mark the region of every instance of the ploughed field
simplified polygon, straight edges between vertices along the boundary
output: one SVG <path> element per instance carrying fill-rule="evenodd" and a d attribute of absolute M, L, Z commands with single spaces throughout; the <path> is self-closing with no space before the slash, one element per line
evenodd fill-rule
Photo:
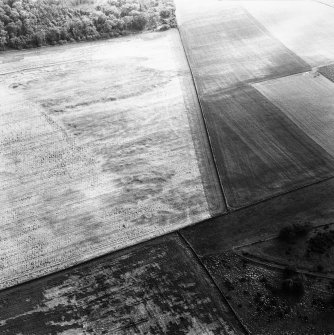
<path fill-rule="evenodd" d="M 165 33 L 151 33 L 109 41 L 42 49 L 37 51 L 9 52 L 0 56 L 0 125 L 1 163 L 0 174 L 1 232 L 0 287 L 4 287 L 48 273 L 205 219 L 224 210 L 219 187 L 214 172 L 201 119 L 200 111 L 178 33 L 173 30 Z M 211 172 L 203 173 L 208 168 Z"/>

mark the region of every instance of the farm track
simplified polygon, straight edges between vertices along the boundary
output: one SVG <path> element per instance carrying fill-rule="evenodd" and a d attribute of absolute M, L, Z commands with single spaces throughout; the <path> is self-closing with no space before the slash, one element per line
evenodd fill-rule
<path fill-rule="evenodd" d="M 268 260 L 264 258 L 257 256 L 252 255 L 251 257 L 246 256 L 241 253 L 243 252 L 236 251 L 236 254 L 241 258 L 247 260 L 247 262 L 264 266 L 270 269 L 274 269 L 283 272 L 287 266 L 282 264 L 273 260 Z M 327 274 L 327 275 L 297 268 L 296 271 L 298 273 L 310 276 L 310 277 L 327 279 L 329 280 L 334 279 L 334 274 Z"/>

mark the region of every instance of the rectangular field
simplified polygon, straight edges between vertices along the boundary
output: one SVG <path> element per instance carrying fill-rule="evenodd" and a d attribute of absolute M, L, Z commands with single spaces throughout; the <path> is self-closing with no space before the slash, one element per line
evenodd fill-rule
<path fill-rule="evenodd" d="M 290 76 L 274 80 L 259 83 L 252 85 L 258 90 L 274 104 L 280 108 L 292 121 L 320 146 L 334 157 L 334 83 L 317 73 L 306 73 L 298 75 Z"/>
<path fill-rule="evenodd" d="M 1 161 L 0 176 L 1 232 L 0 289 L 52 272 L 185 226 L 224 212 L 224 203 L 211 157 L 195 92 L 177 31 L 173 30 L 165 33 L 152 33 L 109 41 L 42 49 L 34 51 L 8 52 L 0 56 L 0 131 Z"/>
<path fill-rule="evenodd" d="M 323 179 L 333 175 L 333 158 L 319 145 L 311 139 L 277 107 L 252 87 L 248 86 L 212 96 L 202 100 L 202 104 L 217 166 L 227 200 L 229 208 L 239 208 L 306 185 Z"/>

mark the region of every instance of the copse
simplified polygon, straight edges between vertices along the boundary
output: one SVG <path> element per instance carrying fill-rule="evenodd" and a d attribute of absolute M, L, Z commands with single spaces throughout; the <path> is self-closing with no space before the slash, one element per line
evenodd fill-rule
<path fill-rule="evenodd" d="M 310 229 L 310 227 L 309 223 L 293 223 L 295 224 L 288 225 L 282 228 L 279 233 L 279 239 L 283 241 L 289 242 L 293 241 L 298 238 L 307 235 Z"/>
<path fill-rule="evenodd" d="M 62 44 L 75 41 L 94 40 L 104 38 L 110 38 L 147 29 L 152 30 L 164 25 L 168 28 L 176 26 L 173 3 L 169 0 L 108 0 L 95 6 L 93 0 L 0 0 L 0 49 L 12 48 L 17 49 L 37 47 L 48 45 Z"/>

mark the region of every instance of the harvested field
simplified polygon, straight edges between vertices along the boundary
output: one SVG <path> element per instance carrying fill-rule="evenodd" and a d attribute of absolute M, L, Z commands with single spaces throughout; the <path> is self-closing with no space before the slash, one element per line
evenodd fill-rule
<path fill-rule="evenodd" d="M 334 83 L 316 72 L 309 72 L 254 84 L 252 85 L 265 96 L 282 111 L 301 129 L 315 142 L 323 148 L 334 157 Z"/>
<path fill-rule="evenodd" d="M 6 53 L 0 57 L 1 163 L 1 234 L 0 287 L 5 287 L 49 273 L 199 221 L 225 211 L 224 203 L 208 148 L 198 104 L 177 31 L 173 30 L 165 33 L 153 33 L 110 41 L 43 49 L 32 51 Z"/>
<path fill-rule="evenodd" d="M 327 64 L 334 61 L 334 28 L 333 24 L 334 16 L 334 9 L 327 5 L 316 1 L 243 1 L 242 4 L 254 18 L 263 24 L 270 33 L 278 39 L 288 48 L 312 66 L 319 66 Z"/>

